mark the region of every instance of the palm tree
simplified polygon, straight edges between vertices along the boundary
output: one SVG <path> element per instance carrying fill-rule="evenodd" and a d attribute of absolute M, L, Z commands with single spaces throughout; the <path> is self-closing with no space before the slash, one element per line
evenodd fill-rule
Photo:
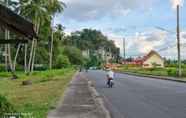
<path fill-rule="evenodd" d="M 56 32 L 55 32 L 57 39 L 62 40 L 65 34 L 64 33 L 64 29 L 65 29 L 61 24 L 57 24 L 56 28 Z"/>
<path fill-rule="evenodd" d="M 66 6 L 64 3 L 57 0 L 49 0 L 47 6 L 47 7 L 52 18 L 53 18 L 51 22 L 51 41 L 50 48 L 49 57 L 50 55 L 49 62 L 49 68 L 52 69 L 53 54 L 53 43 L 54 37 L 53 30 L 52 26 L 53 28 L 53 21 L 55 17 L 56 13 L 59 13 L 63 11 Z"/>
<path fill-rule="evenodd" d="M 45 7 L 47 1 L 45 0 L 20 0 L 19 3 L 19 8 L 18 6 L 20 14 L 29 19 L 35 24 L 35 30 L 39 35 L 40 25 L 41 25 L 46 21 L 50 21 L 51 19 L 51 18 L 48 12 L 47 11 L 46 5 Z M 35 54 L 37 45 L 37 40 L 35 39 L 33 39 L 31 48 L 29 61 L 28 64 L 28 68 L 27 66 L 29 73 L 32 69 L 33 71 L 34 62 L 35 58 Z"/>
<path fill-rule="evenodd" d="M 48 23 L 52 24 L 52 18 L 54 18 L 55 14 L 58 13 L 62 12 L 65 6 L 65 4 L 64 3 L 57 0 L 20 0 L 18 6 L 19 9 L 19 13 L 32 21 L 35 25 L 35 29 L 38 34 L 39 34 L 40 30 L 40 27 L 46 22 L 50 22 Z M 28 64 L 28 67 L 29 71 L 32 71 L 34 66 L 35 57 L 37 44 L 37 40 L 35 38 L 32 42 L 31 50 L 30 52 L 30 56 Z M 52 59 L 53 39 L 53 31 L 51 27 L 47 27 L 51 30 L 52 38 L 50 53 L 50 58 L 52 63 Z"/>

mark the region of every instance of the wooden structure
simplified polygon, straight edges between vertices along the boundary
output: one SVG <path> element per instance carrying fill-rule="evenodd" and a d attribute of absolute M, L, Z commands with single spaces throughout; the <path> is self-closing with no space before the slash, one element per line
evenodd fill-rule
<path fill-rule="evenodd" d="M 34 38 L 38 39 L 37 38 L 36 32 L 34 30 L 34 25 L 30 22 L 25 19 L 19 15 L 15 13 L 6 7 L 0 4 L 0 27 L 6 28 L 7 29 L 18 34 L 28 38 L 28 39 L 32 40 Z M 13 41 L 9 40 L 10 41 L 4 41 L 0 40 L 0 44 L 3 43 L 14 43 Z M 15 41 L 15 43 L 18 42 L 23 42 L 21 41 L 23 39 L 17 39 L 17 41 Z M 26 42 L 24 41 L 23 41 L 24 44 Z"/>
<path fill-rule="evenodd" d="M 8 55 L 7 53 L 9 44 L 19 44 L 18 47 L 17 52 L 16 50 L 16 55 L 14 59 L 14 68 L 12 65 L 10 61 L 11 61 L 10 52 L 10 47 L 9 50 L 9 58 L 10 66 L 11 70 L 15 71 L 15 68 L 17 56 L 19 52 L 21 46 L 19 45 L 23 43 L 25 44 L 25 58 L 24 56 L 25 64 L 25 73 L 27 69 L 27 44 L 29 40 L 38 39 L 37 35 L 34 29 L 34 24 L 25 19 L 21 16 L 12 11 L 8 8 L 7 7 L 0 4 L 0 27 L 2 27 L 4 29 L 8 30 L 17 34 L 25 38 L 19 39 L 9 39 L 8 37 L 3 39 L 0 39 L 0 44 L 5 44 L 5 50 L 6 54 L 5 58 L 6 70 L 7 68 L 7 61 Z M 34 56 L 30 55 L 30 61 L 28 62 L 31 62 L 31 60 L 33 57 Z M 33 46 L 32 47 L 33 49 Z"/>

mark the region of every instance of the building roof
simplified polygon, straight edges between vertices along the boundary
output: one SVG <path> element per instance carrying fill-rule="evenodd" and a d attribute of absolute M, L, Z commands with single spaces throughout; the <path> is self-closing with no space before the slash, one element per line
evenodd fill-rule
<path fill-rule="evenodd" d="M 143 61 L 145 61 L 149 59 L 152 55 L 156 55 L 162 59 L 163 60 L 164 60 L 160 55 L 160 54 L 153 50 L 151 50 L 148 54 L 143 57 Z"/>
<path fill-rule="evenodd" d="M 9 30 L 24 36 L 30 39 L 37 38 L 36 32 L 34 30 L 34 25 L 30 22 L 25 19 L 19 15 L 15 13 L 6 7 L 0 4 L 0 25 L 8 29 Z"/>
<path fill-rule="evenodd" d="M 135 58 L 135 59 L 130 62 L 126 62 L 124 63 L 134 64 L 141 65 L 142 64 L 147 60 L 153 55 L 157 55 L 159 57 L 163 60 L 164 60 L 156 51 L 152 50 L 149 52 L 149 53 L 142 57 Z"/>

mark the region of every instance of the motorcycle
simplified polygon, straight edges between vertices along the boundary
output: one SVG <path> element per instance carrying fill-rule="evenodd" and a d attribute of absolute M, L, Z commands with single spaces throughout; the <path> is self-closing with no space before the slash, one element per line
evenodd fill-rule
<path fill-rule="evenodd" d="M 108 88 L 112 88 L 114 85 L 114 80 L 112 79 L 108 79 L 107 84 Z"/>

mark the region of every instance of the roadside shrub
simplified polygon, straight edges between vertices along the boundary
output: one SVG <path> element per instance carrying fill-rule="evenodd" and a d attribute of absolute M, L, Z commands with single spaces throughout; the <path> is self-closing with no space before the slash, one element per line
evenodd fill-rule
<path fill-rule="evenodd" d="M 177 64 L 173 64 L 175 63 L 171 64 L 167 64 L 164 66 L 169 67 L 177 67 Z"/>
<path fill-rule="evenodd" d="M 184 68 L 182 73 L 183 77 L 186 77 L 186 68 Z"/>
<path fill-rule="evenodd" d="M 128 68 L 133 67 L 141 68 L 140 67 L 142 66 L 133 64 L 127 64 L 127 68 L 130 67 Z"/>
<path fill-rule="evenodd" d="M 167 72 L 169 76 L 176 76 L 177 74 L 176 70 L 174 69 L 168 69 Z"/>
<path fill-rule="evenodd" d="M 78 65 L 82 65 L 83 63 L 83 57 L 81 51 L 82 50 L 77 49 L 79 48 L 68 46 L 67 45 L 64 49 L 64 53 L 63 51 L 64 55 L 66 55 L 67 56 L 71 64 Z"/>
<path fill-rule="evenodd" d="M 67 56 L 63 55 L 59 55 L 57 58 L 56 68 L 60 69 L 61 68 L 65 68 L 69 67 L 70 63 L 69 58 Z"/>
<path fill-rule="evenodd" d="M 146 71 L 152 71 L 156 70 L 156 68 L 147 68 Z"/>
<path fill-rule="evenodd" d="M 23 71 L 24 70 L 24 66 L 22 65 L 17 64 L 16 67 L 16 71 Z"/>
<path fill-rule="evenodd" d="M 0 64 L 0 72 L 5 71 L 5 65 L 4 64 Z"/>
<path fill-rule="evenodd" d="M 12 104 L 9 103 L 5 97 L 0 95 L 0 116 L 4 116 L 6 112 L 7 113 L 14 113 L 15 111 L 12 105 Z"/>
<path fill-rule="evenodd" d="M 0 72 L 0 79 L 3 78 L 7 78 L 11 76 L 11 73 L 5 72 Z"/>
<path fill-rule="evenodd" d="M 186 69 L 186 64 L 182 64 L 182 68 Z"/>

